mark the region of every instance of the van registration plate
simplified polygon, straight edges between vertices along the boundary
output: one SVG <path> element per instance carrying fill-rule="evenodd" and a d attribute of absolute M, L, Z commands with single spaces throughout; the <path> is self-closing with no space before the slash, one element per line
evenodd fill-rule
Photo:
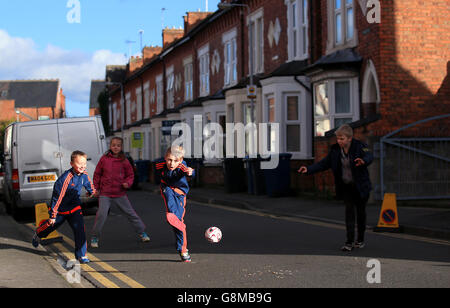
<path fill-rule="evenodd" d="M 28 181 L 28 183 L 33 183 L 48 182 L 52 182 L 56 181 L 56 177 L 53 173 L 52 175 L 43 175 L 29 176 L 27 177 Z"/>

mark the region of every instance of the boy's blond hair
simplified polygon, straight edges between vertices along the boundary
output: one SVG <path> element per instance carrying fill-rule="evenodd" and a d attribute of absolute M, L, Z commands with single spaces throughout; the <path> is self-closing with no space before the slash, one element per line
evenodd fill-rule
<path fill-rule="evenodd" d="M 336 137 L 337 136 L 341 136 L 343 135 L 347 137 L 348 138 L 353 137 L 353 130 L 350 125 L 346 124 L 342 124 L 335 132 Z"/>
<path fill-rule="evenodd" d="M 169 156 L 167 155 L 172 155 L 177 158 L 184 158 L 185 152 L 184 148 L 181 146 L 172 146 L 168 148 L 166 152 L 165 157 Z"/>

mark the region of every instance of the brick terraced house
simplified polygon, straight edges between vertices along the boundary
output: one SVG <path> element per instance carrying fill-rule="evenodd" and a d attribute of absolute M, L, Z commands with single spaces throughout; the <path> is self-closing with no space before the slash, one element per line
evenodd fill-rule
<path fill-rule="evenodd" d="M 335 189 L 331 172 L 309 177 L 297 175 L 298 166 L 322 159 L 335 141 L 333 132 L 340 124 L 349 123 L 355 129 L 356 137 L 368 143 L 376 158 L 370 169 L 375 189 L 373 197 L 379 200 L 386 191 L 404 193 L 405 198 L 450 196 L 447 184 L 450 180 L 449 153 L 449 137 L 450 91 L 449 7 L 447 0 L 426 1 L 379 0 L 252 0 L 229 1 L 215 12 L 187 12 L 184 29 L 163 29 L 163 47 L 144 47 L 142 57 L 132 58 L 125 69 L 126 75 L 110 88 L 110 120 L 112 131 L 125 137 L 125 149 L 137 159 L 153 160 L 161 157 L 174 138 L 167 133 L 175 122 L 183 122 L 194 129 L 194 115 L 202 115 L 201 128 L 212 122 L 220 124 L 225 132 L 225 123 L 249 123 L 253 117 L 256 123 L 279 123 L 279 137 L 270 134 L 269 143 L 278 143 L 280 153 L 291 153 L 291 187 L 297 191 L 317 191 L 329 194 Z M 200 175 L 202 184 L 224 185 L 222 159 L 205 159 Z M 402 173 L 407 169 L 421 169 L 431 158 L 438 159 L 439 169 L 445 171 L 437 177 Z M 411 177 L 416 178 L 407 184 L 417 191 L 427 181 L 434 187 L 444 184 L 434 195 L 410 195 L 400 183 Z M 253 114 L 247 88 L 251 75 L 257 88 Z M 410 144 L 386 139 L 397 130 L 394 136 L 413 138 Z M 132 147 L 135 137 L 143 139 L 142 148 Z M 418 156 L 411 160 L 403 159 L 408 154 L 401 151 L 409 151 Z M 390 170 L 396 166 L 400 168 L 397 179 Z M 251 72 L 250 53 L 254 64 Z M 434 121 L 424 121 L 433 116 Z M 441 143 L 434 145 L 438 137 Z M 406 126 L 419 121 L 417 125 Z"/>

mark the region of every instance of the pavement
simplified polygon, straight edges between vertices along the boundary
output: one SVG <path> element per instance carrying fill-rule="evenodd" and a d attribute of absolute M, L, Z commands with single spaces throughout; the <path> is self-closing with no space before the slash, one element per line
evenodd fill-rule
<path fill-rule="evenodd" d="M 54 288 L 93 287 L 86 283 L 85 285 L 69 284 L 64 277 L 66 273 L 58 263 L 53 255 L 41 246 L 34 250 L 30 243 L 33 231 L 25 225 L 18 223 L 4 212 L 4 209 L 0 201 L 0 288 L 18 288 L 39 287 Z M 188 195 L 188 200 L 204 203 L 253 211 L 274 216 L 291 217 L 344 225 L 344 203 L 337 201 L 305 196 L 294 196 L 273 198 L 266 195 L 252 195 L 245 192 L 239 193 L 227 193 L 224 188 L 202 188 L 196 187 L 191 189 Z M 413 207 L 409 206 L 398 206 L 399 223 L 403 233 L 443 240 L 450 241 L 450 202 L 440 202 L 439 208 L 428 206 L 431 204 L 419 204 Z M 380 204 L 367 204 L 367 218 L 368 230 L 377 225 L 380 212 Z M 141 189 L 156 194 L 160 194 L 159 186 L 149 183 L 140 183 Z"/>

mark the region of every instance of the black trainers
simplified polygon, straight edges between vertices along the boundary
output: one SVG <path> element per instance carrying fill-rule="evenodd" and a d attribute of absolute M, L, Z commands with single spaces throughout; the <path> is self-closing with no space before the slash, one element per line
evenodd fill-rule
<path fill-rule="evenodd" d="M 40 243 L 40 239 L 35 232 L 32 239 L 32 243 L 33 247 L 37 248 L 38 247 Z"/>
<path fill-rule="evenodd" d="M 360 249 L 365 247 L 365 243 L 362 241 L 360 242 L 355 242 L 354 247 L 356 248 L 360 248 Z"/>
<path fill-rule="evenodd" d="M 352 251 L 354 247 L 352 243 L 346 243 L 345 245 L 341 247 L 341 251 L 347 252 Z"/>

